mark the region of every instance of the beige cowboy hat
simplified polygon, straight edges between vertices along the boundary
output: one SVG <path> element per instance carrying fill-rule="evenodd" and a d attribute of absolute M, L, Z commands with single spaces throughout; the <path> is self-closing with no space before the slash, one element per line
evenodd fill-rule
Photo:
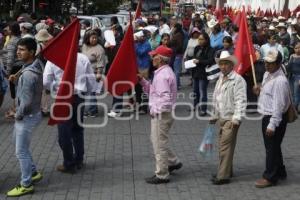
<path fill-rule="evenodd" d="M 36 40 L 41 42 L 48 41 L 53 38 L 53 36 L 49 34 L 47 30 L 45 29 L 41 29 L 35 36 L 35 38 Z"/>
<path fill-rule="evenodd" d="M 227 51 L 222 51 L 219 58 L 215 58 L 216 63 L 219 64 L 220 61 L 224 61 L 224 60 L 232 62 L 234 66 L 237 65 L 238 61 L 236 57 L 233 55 L 232 55 Z"/>
<path fill-rule="evenodd" d="M 278 28 L 287 28 L 285 24 L 286 23 L 281 22 L 275 27 Z"/>

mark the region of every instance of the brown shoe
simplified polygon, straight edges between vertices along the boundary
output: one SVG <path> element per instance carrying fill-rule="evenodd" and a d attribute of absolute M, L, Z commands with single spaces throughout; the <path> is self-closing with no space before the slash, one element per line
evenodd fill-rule
<path fill-rule="evenodd" d="M 258 180 L 255 182 L 255 187 L 260 188 L 264 188 L 269 187 L 275 185 L 275 184 L 263 178 Z"/>
<path fill-rule="evenodd" d="M 63 165 L 58 165 L 56 168 L 57 171 L 64 173 L 68 173 L 72 174 L 76 173 L 76 172 L 75 168 L 67 168 Z"/>

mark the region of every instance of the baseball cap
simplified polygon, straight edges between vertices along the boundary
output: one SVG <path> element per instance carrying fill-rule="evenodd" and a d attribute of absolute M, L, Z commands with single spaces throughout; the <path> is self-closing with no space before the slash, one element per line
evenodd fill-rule
<path fill-rule="evenodd" d="M 173 52 L 171 48 L 166 47 L 162 45 L 161 45 L 154 50 L 149 52 L 149 55 L 153 56 L 158 55 L 164 56 L 167 57 L 171 57 Z"/>

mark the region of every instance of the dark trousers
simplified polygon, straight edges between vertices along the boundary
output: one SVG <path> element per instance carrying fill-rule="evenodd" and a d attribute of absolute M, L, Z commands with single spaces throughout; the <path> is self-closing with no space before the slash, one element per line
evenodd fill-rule
<path fill-rule="evenodd" d="M 63 153 L 64 162 L 63 163 L 65 167 L 69 169 L 74 167 L 77 164 L 83 162 L 84 148 L 84 134 L 83 136 L 84 131 L 83 127 L 78 124 L 79 120 L 82 124 L 83 122 L 83 118 L 84 106 L 82 106 L 78 114 L 77 109 L 80 104 L 84 104 L 84 99 L 83 99 L 76 95 L 74 95 L 73 105 L 72 103 L 73 114 L 71 119 L 60 124 L 58 124 L 58 139 L 59 145 Z"/>
<path fill-rule="evenodd" d="M 123 98 L 121 97 L 113 97 L 112 108 L 113 111 L 116 112 L 121 112 L 121 111 L 123 108 Z"/>
<path fill-rule="evenodd" d="M 138 82 L 135 86 L 136 97 L 136 101 L 139 105 L 140 107 L 137 109 L 147 112 L 148 108 L 147 103 L 148 105 L 148 99 L 147 95 L 143 93 L 143 89 L 141 85 Z"/>
<path fill-rule="evenodd" d="M 195 78 L 193 80 L 193 88 L 195 97 L 194 98 L 194 107 L 198 106 L 199 102 L 201 97 L 201 111 L 206 112 L 207 110 L 207 94 L 208 80 L 202 80 Z"/>
<path fill-rule="evenodd" d="M 286 172 L 285 167 L 283 163 L 283 159 L 282 155 L 281 146 L 282 141 L 285 134 L 287 124 L 286 115 L 284 115 L 280 124 L 278 127 L 276 127 L 274 135 L 270 137 L 265 134 L 268 125 L 270 120 L 271 116 L 264 116 L 262 120 L 262 129 L 264 141 L 266 152 L 266 168 L 263 174 L 263 178 L 264 178 L 271 182 L 276 183 L 280 177 L 281 178 L 286 177 Z"/>

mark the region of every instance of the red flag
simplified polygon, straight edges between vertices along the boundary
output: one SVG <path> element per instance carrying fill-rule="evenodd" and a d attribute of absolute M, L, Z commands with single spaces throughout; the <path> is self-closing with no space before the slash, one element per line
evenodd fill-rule
<path fill-rule="evenodd" d="M 140 0 L 138 3 L 135 14 L 135 19 L 137 19 L 141 17 L 142 7 L 142 1 Z"/>
<path fill-rule="evenodd" d="M 73 100 L 74 83 L 75 79 L 76 67 L 77 60 L 78 42 L 80 26 L 79 20 L 76 19 L 68 26 L 56 37 L 48 44 L 42 52 L 45 58 L 53 63 L 59 67 L 64 71 L 60 86 L 58 90 L 53 109 L 50 117 L 47 125 L 53 125 L 57 124 L 66 120 L 71 113 L 69 105 L 71 105 Z"/>
<path fill-rule="evenodd" d="M 119 96 L 128 91 L 133 86 L 123 81 L 130 82 L 134 85 L 137 83 L 137 61 L 134 44 L 133 33 L 133 28 L 131 22 L 118 51 L 116 57 L 115 57 L 107 75 L 107 88 L 110 93 L 114 96 Z"/>
<path fill-rule="evenodd" d="M 239 26 L 241 19 L 241 11 L 236 11 L 238 12 L 234 18 L 234 19 L 233 23 L 238 26 Z"/>
<path fill-rule="evenodd" d="M 241 14 L 241 22 L 240 20 L 238 39 L 236 45 L 235 51 L 234 53 L 238 60 L 238 63 L 234 70 L 241 75 L 245 74 L 251 67 L 250 56 L 251 54 L 253 58 L 253 62 L 256 60 L 255 51 L 253 46 L 252 39 L 249 34 L 247 21 L 246 16 L 244 8 Z"/>

